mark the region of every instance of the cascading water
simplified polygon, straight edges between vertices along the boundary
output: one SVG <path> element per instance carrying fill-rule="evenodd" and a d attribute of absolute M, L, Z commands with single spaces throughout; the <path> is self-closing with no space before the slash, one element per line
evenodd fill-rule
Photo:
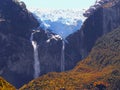
<path fill-rule="evenodd" d="M 33 40 L 33 37 L 36 32 L 32 32 L 34 33 L 31 33 L 30 41 L 31 41 L 34 51 L 34 73 L 33 77 L 35 78 L 39 77 L 40 73 L 40 65 L 38 53 L 38 47 L 37 42 Z"/>
<path fill-rule="evenodd" d="M 40 29 L 41 27 L 44 31 L 45 29 L 45 34 L 47 35 L 48 39 L 45 41 L 48 43 L 52 42 L 50 41 L 54 39 L 55 40 L 60 40 L 61 38 L 62 42 L 62 47 L 60 53 L 61 53 L 60 62 L 60 69 L 61 71 L 65 71 L 65 57 L 64 53 L 65 45 L 65 38 L 66 38 L 71 34 L 75 32 L 80 29 L 81 26 L 86 19 L 87 18 L 83 16 L 84 12 L 85 12 L 84 10 L 76 9 L 68 9 L 64 10 L 60 9 L 61 10 L 51 9 L 31 9 L 30 12 L 31 10 L 34 14 L 36 18 L 40 24 Z M 53 33 L 55 34 L 52 34 Z"/>
<path fill-rule="evenodd" d="M 65 47 L 65 42 L 62 38 L 62 44 L 61 57 L 61 72 L 65 71 L 65 57 L 64 53 Z"/>

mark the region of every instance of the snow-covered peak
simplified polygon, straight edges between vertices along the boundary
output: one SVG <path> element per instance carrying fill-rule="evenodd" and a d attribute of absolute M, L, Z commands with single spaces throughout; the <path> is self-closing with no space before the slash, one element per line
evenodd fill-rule
<path fill-rule="evenodd" d="M 67 19 L 67 18 L 71 20 L 71 24 L 76 18 L 76 20 L 79 19 L 84 20 L 85 18 L 83 15 L 84 10 L 74 9 L 58 9 L 60 10 L 56 9 L 58 10 L 54 9 L 33 9 L 33 8 L 30 10 L 38 16 L 41 16 L 42 17 L 41 20 L 48 20 L 48 19 L 52 21 L 56 21 L 60 18 L 62 18 Z"/>
<path fill-rule="evenodd" d="M 46 29 L 44 30 L 49 30 L 54 33 L 59 35 L 64 39 L 69 35 L 80 29 L 80 28 L 82 24 L 86 18 L 83 16 L 84 10 L 74 9 L 61 10 L 51 9 L 32 9 L 34 8 L 30 9 L 30 11 L 32 11 L 35 16 L 40 23 L 40 27 Z"/>

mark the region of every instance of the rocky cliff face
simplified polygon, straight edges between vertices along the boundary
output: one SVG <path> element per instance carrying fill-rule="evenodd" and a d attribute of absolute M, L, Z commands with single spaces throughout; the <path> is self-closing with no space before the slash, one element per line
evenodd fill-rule
<path fill-rule="evenodd" d="M 82 57 L 80 58 L 82 58 L 86 57 L 91 50 L 94 45 L 95 41 L 100 37 L 105 34 L 111 31 L 116 28 L 120 25 L 120 2 L 116 1 L 118 2 L 116 4 L 111 6 L 112 5 L 108 5 L 110 4 L 108 3 L 94 11 L 87 19 L 84 23 L 81 29 L 77 32 L 71 35 L 67 38 L 68 42 L 70 42 L 68 46 L 68 51 L 71 48 L 76 53 L 72 54 L 73 58 L 78 59 L 79 61 L 80 57 L 76 58 L 75 55 L 78 55 Z"/>
<path fill-rule="evenodd" d="M 34 19 L 33 15 L 27 10 L 25 4 L 23 2 L 19 2 L 16 0 L 3 0 L 5 1 L 0 0 L 0 30 L 1 32 L 6 34 L 9 33 L 16 34 L 14 35 L 25 37 L 29 37 L 29 35 L 30 29 L 38 26 L 38 24 L 36 20 L 37 19 Z"/>
<path fill-rule="evenodd" d="M 61 64 L 62 56 L 62 46 L 63 48 L 62 38 L 58 35 L 54 34 L 50 32 L 47 32 L 47 34 L 44 30 L 40 30 L 40 32 L 36 32 L 34 35 L 34 39 L 32 40 L 37 41 L 38 46 L 39 62 L 41 63 L 40 68 L 41 66 L 41 75 L 45 74 L 46 73 L 55 71 L 57 72 L 61 72 L 61 68 L 62 62 Z M 78 62 L 78 58 L 82 58 L 81 57 L 78 53 L 78 52 L 76 53 L 73 47 L 71 49 L 70 45 L 71 47 L 73 43 L 72 44 L 68 44 L 73 41 L 75 40 L 71 40 L 70 42 L 63 41 L 65 42 L 65 47 L 64 45 L 65 49 L 64 54 L 65 58 L 64 56 L 65 63 L 64 61 L 65 65 L 64 63 L 65 70 L 69 70 L 73 68 L 77 63 Z M 79 48 L 80 47 L 76 47 L 77 51 Z M 77 36 L 76 39 L 78 38 Z"/>
<path fill-rule="evenodd" d="M 33 77 L 32 73 L 34 72 L 33 69 L 33 49 L 30 40 L 29 41 L 31 31 L 32 29 L 37 27 L 38 26 L 38 22 L 37 21 L 32 15 L 26 8 L 25 4 L 21 2 L 19 2 L 15 0 L 0 0 L 0 75 L 2 76 L 8 81 L 17 87 L 18 87 L 32 79 L 33 79 Z"/>
<path fill-rule="evenodd" d="M 41 71 L 40 75 L 46 74 L 46 73 L 55 71 L 59 72 L 61 71 L 60 67 L 61 69 L 60 65 L 61 67 L 61 54 L 62 42 L 60 37 L 56 37 L 59 35 L 56 35 L 50 32 L 46 32 L 45 30 L 40 29 L 39 31 L 41 32 L 36 32 L 34 35 L 33 40 L 37 42 L 38 46 L 39 61 L 40 63 L 40 71 Z"/>

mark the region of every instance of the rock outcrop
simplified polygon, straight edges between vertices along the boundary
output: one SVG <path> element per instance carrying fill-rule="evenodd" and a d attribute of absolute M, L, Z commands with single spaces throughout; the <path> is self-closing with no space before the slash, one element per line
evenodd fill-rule
<path fill-rule="evenodd" d="M 39 61 L 40 63 L 40 71 L 41 71 L 40 75 L 47 74 L 45 73 L 56 71 L 56 72 L 60 72 L 61 71 L 60 67 L 61 69 L 61 58 L 62 42 L 60 36 L 47 31 L 47 32 L 44 30 L 40 29 L 39 31 L 41 32 L 36 32 L 34 35 L 33 40 L 37 42 L 38 46 Z"/>
<path fill-rule="evenodd" d="M 5 1 L 0 0 L 0 32 L 4 33 L 5 34 L 10 33 L 14 34 L 18 36 L 24 37 L 28 37 L 29 39 L 30 29 L 31 29 L 38 26 L 38 23 L 31 13 L 27 10 L 25 4 L 23 2 L 19 2 L 16 0 L 3 0 Z"/>

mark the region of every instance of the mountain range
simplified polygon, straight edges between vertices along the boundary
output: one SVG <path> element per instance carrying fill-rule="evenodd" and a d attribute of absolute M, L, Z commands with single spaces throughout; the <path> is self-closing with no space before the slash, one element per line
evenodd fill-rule
<path fill-rule="evenodd" d="M 84 10 L 74 9 L 57 9 L 59 10 L 53 9 L 31 9 L 33 8 L 29 9 L 34 15 L 37 19 L 40 24 L 40 27 L 45 30 L 47 30 L 59 35 L 63 38 L 65 39 L 66 37 L 80 29 L 80 28 L 82 24 L 86 18 L 83 16 Z"/>

